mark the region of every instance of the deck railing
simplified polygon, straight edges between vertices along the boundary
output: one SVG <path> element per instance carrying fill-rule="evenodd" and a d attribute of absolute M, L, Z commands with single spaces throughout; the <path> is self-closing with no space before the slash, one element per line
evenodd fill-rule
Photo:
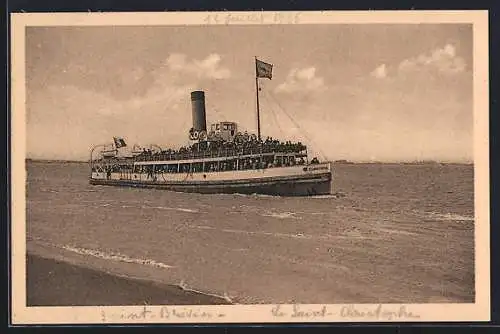
<path fill-rule="evenodd" d="M 213 151 L 196 151 L 177 153 L 166 153 L 140 154 L 135 157 L 135 161 L 160 161 L 183 160 L 191 159 L 208 158 L 216 158 L 238 156 L 255 155 L 266 154 L 300 154 L 303 152 L 278 152 L 271 150 L 239 149 L 223 149 L 225 150 Z"/>
<path fill-rule="evenodd" d="M 182 148 L 178 151 L 172 151 L 170 150 L 159 152 L 144 151 L 131 157 L 101 157 L 92 161 L 108 164 L 124 163 L 129 164 L 136 162 L 161 161 L 170 161 L 183 160 L 219 158 L 258 156 L 291 155 L 298 157 L 305 157 L 307 160 L 307 150 L 305 146 L 271 145 L 259 145 L 253 146 L 228 147 L 228 148 L 221 147 L 216 150 L 204 149 L 199 150 Z"/>

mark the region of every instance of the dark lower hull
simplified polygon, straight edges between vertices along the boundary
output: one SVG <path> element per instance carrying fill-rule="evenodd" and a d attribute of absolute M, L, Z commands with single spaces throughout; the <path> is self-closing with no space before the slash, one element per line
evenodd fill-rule
<path fill-rule="evenodd" d="M 277 196 L 305 196 L 326 195 L 331 194 L 331 178 L 329 175 L 305 179 L 289 180 L 249 182 L 244 183 L 240 182 L 230 183 L 226 182 L 222 183 L 193 184 L 185 183 L 170 183 L 149 181 L 118 180 L 90 179 L 90 184 L 97 185 L 124 186 L 131 187 L 161 189 L 179 192 L 210 194 L 224 193 L 227 194 L 237 193 L 242 194 L 261 194 Z"/>

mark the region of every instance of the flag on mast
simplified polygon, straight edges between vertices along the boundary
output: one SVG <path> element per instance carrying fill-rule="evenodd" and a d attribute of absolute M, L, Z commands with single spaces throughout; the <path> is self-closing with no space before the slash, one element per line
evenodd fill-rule
<path fill-rule="evenodd" d="M 123 148 L 121 147 L 125 147 L 127 146 L 123 138 L 119 137 L 113 137 L 114 142 L 116 149 Z"/>
<path fill-rule="evenodd" d="M 272 79 L 272 71 L 273 65 L 262 61 L 256 58 L 256 77 L 259 78 L 267 78 Z"/>

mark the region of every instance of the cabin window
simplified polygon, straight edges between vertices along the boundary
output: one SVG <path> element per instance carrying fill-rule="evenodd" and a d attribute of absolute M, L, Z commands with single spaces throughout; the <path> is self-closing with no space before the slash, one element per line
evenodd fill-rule
<path fill-rule="evenodd" d="M 237 163 L 235 159 L 231 159 L 233 160 L 228 160 L 227 163 L 227 170 L 236 170 L 236 165 Z"/>
<path fill-rule="evenodd" d="M 245 159 L 241 159 L 239 163 L 239 169 L 243 169 L 241 170 L 256 168 L 254 167 L 255 163 L 255 160 L 257 159 L 249 158 L 243 158 Z"/>
<path fill-rule="evenodd" d="M 188 164 L 183 164 L 182 172 L 186 172 L 186 173 L 191 171 L 191 164 L 187 163 Z"/>
<path fill-rule="evenodd" d="M 220 130 L 220 124 L 217 124 L 216 126 L 216 130 Z"/>
<path fill-rule="evenodd" d="M 223 130 L 228 130 L 228 124 L 224 124 L 223 126 Z"/>
<path fill-rule="evenodd" d="M 226 160 L 221 162 L 220 165 L 220 170 L 223 171 L 228 171 L 235 170 L 236 164 L 236 160 L 232 159 L 230 160 Z"/>
<path fill-rule="evenodd" d="M 199 162 L 197 162 L 192 164 L 192 171 L 195 172 L 202 172 L 203 170 L 203 163 Z"/>
<path fill-rule="evenodd" d="M 273 158 L 268 156 L 263 156 L 262 159 L 262 164 L 263 168 L 271 168 L 272 166 L 272 164 Z"/>
<path fill-rule="evenodd" d="M 210 162 L 205 162 L 205 171 L 208 172 L 213 172 L 217 171 L 218 163 L 215 161 L 208 161 Z"/>

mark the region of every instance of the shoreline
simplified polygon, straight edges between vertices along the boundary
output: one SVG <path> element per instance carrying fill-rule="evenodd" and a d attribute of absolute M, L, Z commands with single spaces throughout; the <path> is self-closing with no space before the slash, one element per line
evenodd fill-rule
<path fill-rule="evenodd" d="M 135 305 L 221 305 L 230 303 L 224 299 L 185 290 L 178 286 L 163 284 L 119 276 L 94 269 L 87 268 L 62 261 L 46 258 L 29 252 L 26 257 L 26 306 L 112 306 Z"/>

